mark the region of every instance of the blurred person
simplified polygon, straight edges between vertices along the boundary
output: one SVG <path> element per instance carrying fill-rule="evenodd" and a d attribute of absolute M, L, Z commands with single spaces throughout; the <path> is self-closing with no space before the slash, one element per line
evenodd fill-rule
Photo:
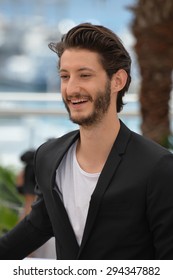
<path fill-rule="evenodd" d="M 59 72 L 61 80 L 61 94 L 71 120 L 79 125 L 79 130 L 73 131 L 59 138 L 46 142 L 37 149 L 35 156 L 35 169 L 38 200 L 33 204 L 31 213 L 13 229 L 0 239 L 0 259 L 21 259 L 44 243 L 53 236 L 55 237 L 57 258 L 62 260 L 83 259 L 87 260 L 102 259 L 142 260 L 149 259 L 173 259 L 173 154 L 159 145 L 130 130 L 120 119 L 118 114 L 123 106 L 123 97 L 129 86 L 131 79 L 131 58 L 117 35 L 105 27 L 84 23 L 76 26 L 63 36 L 61 42 L 49 45 L 51 49 L 57 53 L 59 58 Z"/>
<path fill-rule="evenodd" d="M 16 180 L 16 186 L 19 193 L 24 196 L 24 205 L 23 210 L 20 216 L 20 220 L 22 220 L 25 216 L 29 214 L 31 210 L 31 206 L 34 201 L 35 201 L 36 197 L 35 188 L 36 182 L 35 178 L 34 165 L 34 158 L 35 150 L 31 149 L 33 150 L 28 150 L 23 153 L 20 158 L 23 163 L 24 163 L 24 167 L 22 169 L 18 174 Z M 35 251 L 33 252 L 28 256 L 26 257 L 33 258 L 47 258 L 51 259 L 55 258 L 54 242 L 54 238 L 51 238 L 50 240 L 45 243 L 45 244 Z"/>
<path fill-rule="evenodd" d="M 35 181 L 34 162 L 34 158 L 35 150 L 28 150 L 22 154 L 20 158 L 23 163 L 24 163 L 24 167 L 18 174 L 16 180 L 16 185 L 18 192 L 24 196 L 24 205 L 22 213 L 20 217 L 20 219 L 23 219 L 31 210 L 31 206 L 34 201 L 36 197 L 35 191 L 36 179 Z"/>

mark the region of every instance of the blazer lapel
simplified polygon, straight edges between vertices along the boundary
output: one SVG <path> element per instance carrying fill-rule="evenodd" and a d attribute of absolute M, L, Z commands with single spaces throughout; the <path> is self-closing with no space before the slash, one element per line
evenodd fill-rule
<path fill-rule="evenodd" d="M 87 218 L 83 237 L 78 257 L 79 256 L 84 247 L 89 236 L 91 230 L 96 218 L 98 210 L 99 210 L 99 206 L 104 195 L 104 193 L 108 187 L 113 175 L 114 175 L 120 163 L 122 156 L 125 152 L 129 139 L 131 131 L 121 122 L 121 125 L 119 133 L 116 139 L 103 169 L 101 173 L 94 192 L 92 193 L 90 204 Z"/>

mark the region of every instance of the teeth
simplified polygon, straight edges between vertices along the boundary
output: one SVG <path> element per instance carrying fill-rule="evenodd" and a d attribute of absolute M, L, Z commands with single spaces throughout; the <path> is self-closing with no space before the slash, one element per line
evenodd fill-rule
<path fill-rule="evenodd" d="M 82 103 L 87 101 L 87 99 L 79 99 L 77 100 L 72 100 L 70 101 L 74 104 Z"/>

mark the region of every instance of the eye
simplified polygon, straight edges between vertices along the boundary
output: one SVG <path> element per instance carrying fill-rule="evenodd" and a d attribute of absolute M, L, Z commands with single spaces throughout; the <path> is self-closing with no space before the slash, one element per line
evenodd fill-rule
<path fill-rule="evenodd" d="M 81 74 L 82 79 L 83 78 L 87 78 L 91 76 L 91 74 Z"/>
<path fill-rule="evenodd" d="M 69 75 L 63 74 L 64 75 L 60 75 L 60 78 L 63 80 L 67 80 L 69 77 Z"/>

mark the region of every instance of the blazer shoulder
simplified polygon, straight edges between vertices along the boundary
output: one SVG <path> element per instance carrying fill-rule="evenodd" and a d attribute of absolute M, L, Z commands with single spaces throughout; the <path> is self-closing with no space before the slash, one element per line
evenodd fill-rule
<path fill-rule="evenodd" d="M 121 144 L 125 142 L 126 140 L 127 144 L 126 146 L 127 150 L 132 152 L 133 156 L 139 156 L 144 158 L 147 157 L 151 159 L 152 156 L 158 158 L 168 154 L 173 156 L 173 154 L 167 149 L 150 139 L 142 135 L 131 130 L 121 121 L 121 129 L 119 135 L 120 140 L 119 141 Z"/>
<path fill-rule="evenodd" d="M 140 152 L 139 154 L 143 153 L 151 159 L 151 155 L 152 156 L 156 157 L 155 156 L 159 158 L 165 155 L 169 155 L 173 156 L 171 152 L 172 151 L 170 151 L 164 147 L 150 139 L 144 136 L 132 131 L 131 136 L 131 145 L 135 150 L 136 153 Z"/>
<path fill-rule="evenodd" d="M 79 137 L 79 130 L 74 130 L 76 131 L 72 131 L 58 138 L 55 138 L 47 141 L 40 146 L 38 148 L 35 153 L 35 161 L 34 159 L 35 170 L 35 172 L 38 166 L 39 170 L 41 166 L 45 166 L 53 164 L 62 158 L 65 153 L 68 149 Z"/>
<path fill-rule="evenodd" d="M 72 131 L 57 138 L 53 138 L 45 142 L 37 148 L 36 154 L 40 153 L 44 153 L 44 152 L 53 150 L 60 146 L 60 147 L 68 145 L 68 143 L 75 141 L 75 138 L 78 138 L 79 131 L 78 130 Z"/>

